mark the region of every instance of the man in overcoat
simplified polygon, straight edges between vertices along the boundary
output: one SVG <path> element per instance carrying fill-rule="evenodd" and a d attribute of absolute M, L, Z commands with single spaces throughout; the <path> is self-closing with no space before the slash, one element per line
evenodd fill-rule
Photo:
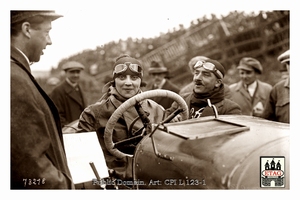
<path fill-rule="evenodd" d="M 229 86 L 230 90 L 231 90 L 232 100 L 237 103 L 241 107 L 243 115 L 247 115 L 261 117 L 266 105 L 268 97 L 272 88 L 270 84 L 259 80 L 259 75 L 263 73 L 263 68 L 261 64 L 257 59 L 250 57 L 245 57 L 241 59 L 237 68 L 241 79 L 240 81 Z"/>
<path fill-rule="evenodd" d="M 285 79 L 280 81 L 276 84 L 273 87 L 268 98 L 267 104 L 263 114 L 262 117 L 267 119 L 284 123 L 290 123 L 290 80 L 289 76 Z M 288 72 L 290 71 L 290 50 L 287 50 L 278 56 L 277 60 L 283 64 L 281 65 L 285 65 Z"/>
<path fill-rule="evenodd" d="M 82 88 L 79 84 L 81 71 L 84 70 L 84 66 L 80 63 L 76 61 L 67 61 L 62 67 L 66 75 L 65 80 L 59 85 L 53 89 L 49 95 L 57 107 L 59 112 L 62 127 L 78 119 L 80 115 L 87 105 L 87 101 L 86 96 Z"/>
<path fill-rule="evenodd" d="M 54 104 L 37 82 L 31 74 L 30 63 L 39 61 L 43 49 L 52 44 L 49 34 L 52 21 L 63 16 L 57 14 L 53 11 L 11 11 L 11 111 L 11 189 L 75 189 L 68 166 L 64 148 L 62 135 L 58 112 Z"/>

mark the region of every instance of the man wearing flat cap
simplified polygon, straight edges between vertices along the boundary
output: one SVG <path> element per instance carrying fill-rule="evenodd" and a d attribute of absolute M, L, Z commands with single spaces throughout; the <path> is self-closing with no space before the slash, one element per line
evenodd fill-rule
<path fill-rule="evenodd" d="M 290 79 L 288 76 L 286 79 L 282 80 L 273 86 L 267 101 L 266 107 L 262 116 L 263 118 L 275 121 L 286 123 L 290 123 Z M 288 72 L 289 72 L 290 64 L 290 50 L 287 50 L 278 56 L 277 60 L 283 65 L 285 65 Z"/>
<path fill-rule="evenodd" d="M 168 69 L 162 65 L 158 62 L 154 61 L 152 61 L 148 72 L 151 77 L 152 81 L 151 83 L 147 84 L 146 89 L 146 90 L 161 89 L 168 90 L 174 92 L 178 94 L 180 89 L 173 83 L 169 80 L 167 79 L 168 73 Z M 173 102 L 173 100 L 169 98 L 160 97 L 151 98 L 154 100 L 154 101 L 161 105 L 166 109 L 170 107 Z"/>
<path fill-rule="evenodd" d="M 232 95 L 231 99 L 237 103 L 241 107 L 243 115 L 247 115 L 260 117 L 264 109 L 269 95 L 272 88 L 270 84 L 263 82 L 258 79 L 259 75 L 263 73 L 263 68 L 261 64 L 257 59 L 250 57 L 245 57 L 241 59 L 237 68 L 240 76 L 240 81 L 229 86 Z"/>
<path fill-rule="evenodd" d="M 241 110 L 239 106 L 234 102 L 229 99 L 225 99 L 223 79 L 225 75 L 225 69 L 218 61 L 210 59 L 204 60 L 199 60 L 193 67 L 193 78 L 194 86 L 193 90 L 189 93 L 185 93 L 181 95 L 186 102 L 188 106 L 189 110 L 189 118 L 198 118 L 206 116 L 224 115 L 237 114 L 241 114 Z M 178 103 L 174 102 L 170 108 L 166 110 L 166 116 L 170 115 L 173 112 L 179 108 Z M 173 122 L 181 120 L 181 116 L 176 117 L 178 118 L 174 118 Z M 213 108 L 215 106 L 217 114 Z"/>
<path fill-rule="evenodd" d="M 80 63 L 76 61 L 67 61 L 62 67 L 65 73 L 65 79 L 62 83 L 55 87 L 49 95 L 55 104 L 58 110 L 60 117 L 62 127 L 78 119 L 80 115 L 87 105 L 86 95 L 79 84 L 81 72 L 86 68 Z"/>
<path fill-rule="evenodd" d="M 11 111 L 11 189 L 75 189 L 68 166 L 63 144 L 63 140 L 59 116 L 56 106 L 31 74 L 30 63 L 39 61 L 44 49 L 52 43 L 49 33 L 52 27 L 51 22 L 56 19 L 63 16 L 51 11 L 11 11 Z"/>

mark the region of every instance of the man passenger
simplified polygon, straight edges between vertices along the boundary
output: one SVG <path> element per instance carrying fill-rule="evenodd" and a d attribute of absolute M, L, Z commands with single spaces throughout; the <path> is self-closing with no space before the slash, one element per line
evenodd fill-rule
<path fill-rule="evenodd" d="M 223 79 L 225 75 L 225 69 L 218 61 L 210 59 L 204 60 L 198 60 L 193 67 L 193 80 L 194 86 L 192 92 L 183 94 L 182 96 L 186 102 L 188 106 L 189 110 L 189 118 L 197 118 L 205 116 L 214 116 L 215 114 L 213 110 L 210 106 L 211 103 L 216 107 L 218 114 L 222 115 L 231 114 L 241 114 L 241 110 L 239 106 L 234 102 L 230 100 L 225 98 L 224 92 L 224 88 Z M 174 102 L 171 107 L 166 111 L 168 115 L 174 111 L 178 108 L 178 103 Z M 178 119 L 180 120 L 180 116 Z"/>

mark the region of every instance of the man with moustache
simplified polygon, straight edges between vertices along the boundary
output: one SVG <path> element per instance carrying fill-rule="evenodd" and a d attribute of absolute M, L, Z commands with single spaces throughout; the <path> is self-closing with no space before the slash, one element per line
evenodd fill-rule
<path fill-rule="evenodd" d="M 215 115 L 214 111 L 210 105 L 214 105 L 219 115 L 241 114 L 241 110 L 239 106 L 234 102 L 224 97 L 224 87 L 223 80 L 225 73 L 225 69 L 218 61 L 210 59 L 200 60 L 193 66 L 193 77 L 194 87 L 192 92 L 188 93 L 182 94 L 183 99 L 185 100 L 190 110 L 189 114 L 189 118 L 197 118 L 207 116 L 213 116 Z M 167 115 L 173 112 L 178 108 L 178 103 L 174 102 L 171 107 L 166 111 Z M 174 118 L 173 122 L 174 121 L 181 120 L 181 116 Z"/>
<path fill-rule="evenodd" d="M 189 61 L 188 66 L 191 73 L 192 75 L 194 70 L 193 68 L 196 63 L 200 60 L 206 60 L 210 58 L 203 56 L 195 56 Z M 191 82 L 182 88 L 181 89 L 179 92 L 180 95 L 185 93 L 189 93 L 189 92 L 193 91 L 194 83 L 193 81 Z M 230 99 L 231 99 L 231 92 L 228 85 L 224 83 L 223 82 L 224 86 L 224 92 L 225 98 Z"/>

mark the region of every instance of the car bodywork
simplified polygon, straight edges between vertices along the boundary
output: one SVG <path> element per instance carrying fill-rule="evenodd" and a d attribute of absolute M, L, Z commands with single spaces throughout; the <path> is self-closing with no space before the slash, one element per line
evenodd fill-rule
<path fill-rule="evenodd" d="M 285 156 L 285 188 L 289 188 L 289 126 L 286 124 L 279 123 L 248 116 L 232 116 L 228 115 L 217 118 L 203 117 L 205 118 L 187 120 L 179 123 L 170 123 L 158 129 L 150 138 L 148 134 L 138 145 L 134 157 L 134 170 L 135 180 L 143 181 L 145 183 L 138 185 L 138 188 L 159 189 L 261 189 L 261 170 L 260 156 L 267 156 L 272 157 L 281 156 Z M 160 156 L 156 155 L 153 146 L 153 140 L 155 145 Z"/>

